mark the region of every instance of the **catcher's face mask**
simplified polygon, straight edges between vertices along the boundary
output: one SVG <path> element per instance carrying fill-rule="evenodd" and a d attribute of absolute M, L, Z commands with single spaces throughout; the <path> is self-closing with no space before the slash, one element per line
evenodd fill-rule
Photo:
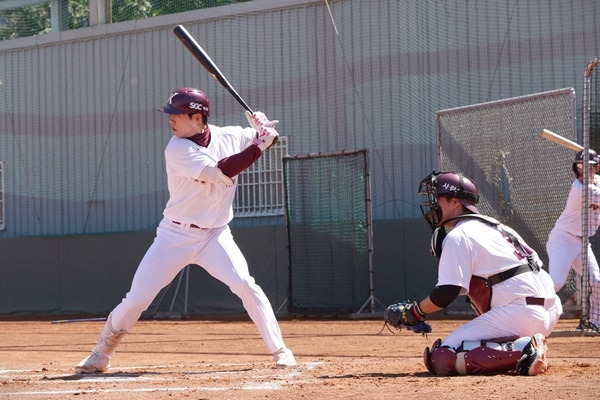
<path fill-rule="evenodd" d="M 434 171 L 421 181 L 419 187 L 418 194 L 427 198 L 420 204 L 420 208 L 425 219 L 434 232 L 441 222 L 442 212 L 439 206 L 436 186 L 438 173 Z"/>
<path fill-rule="evenodd" d="M 456 198 L 460 201 L 464 208 L 468 209 L 470 213 L 480 214 L 475 205 L 479 202 L 479 196 L 475 184 L 469 179 L 460 174 L 453 172 L 435 172 L 435 169 L 431 174 L 421 181 L 419 188 L 419 195 L 426 196 L 426 200 L 420 204 L 421 211 L 433 231 L 445 222 L 441 220 L 442 216 L 442 211 L 439 205 L 439 197 Z"/>

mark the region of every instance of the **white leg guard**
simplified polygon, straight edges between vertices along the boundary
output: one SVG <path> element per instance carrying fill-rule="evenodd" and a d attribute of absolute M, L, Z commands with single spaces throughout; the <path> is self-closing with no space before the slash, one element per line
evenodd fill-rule
<path fill-rule="evenodd" d="M 531 341 L 531 337 L 527 336 L 526 337 L 522 337 L 512 341 L 503 342 L 483 341 L 478 340 L 474 341 L 463 341 L 461 348 L 465 352 L 479 347 L 484 346 L 497 350 L 506 351 L 522 351 L 525 347 Z"/>

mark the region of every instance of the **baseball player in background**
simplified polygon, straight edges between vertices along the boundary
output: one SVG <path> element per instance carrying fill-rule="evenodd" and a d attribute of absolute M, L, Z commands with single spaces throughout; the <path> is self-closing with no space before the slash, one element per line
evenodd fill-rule
<path fill-rule="evenodd" d="M 130 289 L 120 304 L 110 313 L 97 343 L 90 355 L 75 366 L 78 373 L 93 373 L 107 370 L 116 347 L 161 290 L 188 264 L 197 264 L 226 285 L 239 297 L 273 357 L 277 367 L 291 367 L 297 365 L 292 352 L 285 346 L 280 329 L 269 300 L 250 274 L 246 260 L 234 241 L 228 224 L 233 218 L 232 204 L 236 188 L 238 174 L 253 164 L 278 136 L 275 126 L 278 121 L 270 121 L 262 112 L 246 113 L 251 129 L 235 126 L 219 127 L 208 124 L 210 105 L 207 96 L 198 89 L 183 87 L 170 94 L 167 104 L 158 111 L 169 114 L 169 122 L 173 135 L 166 148 L 165 153 L 169 198 L 153 242 L 136 270 Z"/>
<path fill-rule="evenodd" d="M 424 363 L 431 373 L 444 376 L 513 371 L 521 375 L 537 375 L 545 372 L 548 367 L 546 356 L 547 349 L 546 338 L 554 328 L 562 312 L 562 306 L 554 290 L 552 279 L 543 268 L 537 255 L 514 230 L 489 217 L 480 214 L 476 206 L 479 199 L 478 190 L 472 181 L 457 172 L 434 172 L 420 182 L 419 193 L 427 198 L 421 205 L 422 213 L 432 229 L 431 251 L 439 260 L 437 284 L 426 298 L 419 302 L 390 305 L 384 314 L 385 321 L 398 328 L 407 328 L 417 332 L 431 332 L 431 326 L 425 322 L 427 315 L 447 307 L 461 294 L 467 296 L 477 316 L 452 332 L 443 340 L 438 339 L 424 353 Z"/>
<path fill-rule="evenodd" d="M 549 272 L 554 282 L 554 287 L 557 292 L 563 287 L 567 279 L 571 266 L 580 276 L 582 272 L 582 222 L 583 180 L 583 149 L 575 155 L 572 167 L 575 178 L 570 188 L 565 207 L 549 235 L 546 247 L 549 259 Z M 596 233 L 600 224 L 600 177 L 596 175 L 600 170 L 600 158 L 597 152 L 590 149 L 588 154 L 589 160 L 589 182 L 587 186 L 589 193 L 589 206 L 588 210 L 589 216 L 588 233 L 590 237 Z M 587 246 L 587 254 L 590 290 L 590 319 L 587 323 L 597 332 L 600 328 L 600 272 L 597 260 L 592 250 L 591 244 Z"/>

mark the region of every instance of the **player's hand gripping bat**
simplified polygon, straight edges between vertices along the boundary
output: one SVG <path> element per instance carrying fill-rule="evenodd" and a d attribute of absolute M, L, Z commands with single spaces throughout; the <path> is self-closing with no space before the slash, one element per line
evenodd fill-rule
<path fill-rule="evenodd" d="M 243 108 L 253 114 L 252 110 L 248 105 L 236 91 L 216 65 L 203 49 L 182 25 L 179 25 L 174 28 L 173 32 L 192 54 L 204 67 L 213 77 L 216 80 L 234 97 Z"/>
<path fill-rule="evenodd" d="M 230 93 L 245 110 L 253 115 L 253 111 L 228 81 L 224 75 L 204 50 L 181 24 L 174 28 L 174 33 L 192 54 L 213 77 L 216 80 Z M 272 144 L 276 143 L 278 139 L 277 135 L 272 142 Z M 271 121 L 276 124 L 279 121 Z"/>

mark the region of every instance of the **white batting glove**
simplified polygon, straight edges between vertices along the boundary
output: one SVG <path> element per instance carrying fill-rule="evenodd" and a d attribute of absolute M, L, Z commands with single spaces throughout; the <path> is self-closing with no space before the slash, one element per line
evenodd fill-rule
<path fill-rule="evenodd" d="M 276 141 L 279 136 L 278 132 L 274 128 L 270 127 L 262 127 L 260 131 L 257 132 L 257 137 L 254 139 L 253 144 L 257 145 L 261 151 L 264 151 L 272 145 Z"/>
<path fill-rule="evenodd" d="M 246 110 L 245 114 L 248 121 L 251 127 L 259 133 L 263 127 L 275 128 L 275 127 L 279 122 L 278 120 L 274 120 L 270 121 L 265 114 L 259 111 L 252 113 Z"/>

